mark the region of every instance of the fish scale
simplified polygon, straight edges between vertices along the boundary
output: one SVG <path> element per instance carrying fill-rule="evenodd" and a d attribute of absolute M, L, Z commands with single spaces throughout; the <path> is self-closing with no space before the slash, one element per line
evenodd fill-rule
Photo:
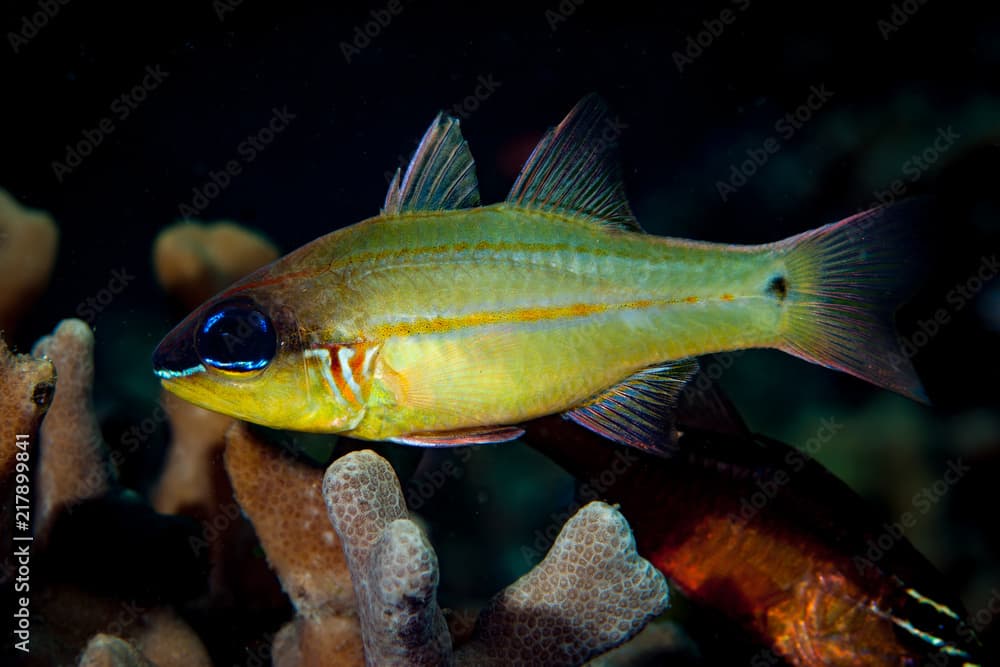
<path fill-rule="evenodd" d="M 721 351 L 770 346 L 922 400 L 919 380 L 909 363 L 887 364 L 898 351 L 891 317 L 918 262 L 905 235 L 916 207 L 907 204 L 865 212 L 775 243 L 746 247 L 645 235 L 628 208 L 613 148 L 602 136 L 608 115 L 601 100 L 588 96 L 539 142 L 504 202 L 481 207 L 473 160 L 456 119 L 440 114 L 428 128 L 406 171 L 394 175 L 380 215 L 323 236 L 242 280 L 201 306 L 164 339 L 153 358 L 164 387 L 201 406 L 269 426 L 437 447 L 503 441 L 520 435 L 519 422 L 559 412 L 609 439 L 644 449 L 665 450 L 673 440 L 670 415 L 679 393 L 697 368 L 696 356 Z"/>

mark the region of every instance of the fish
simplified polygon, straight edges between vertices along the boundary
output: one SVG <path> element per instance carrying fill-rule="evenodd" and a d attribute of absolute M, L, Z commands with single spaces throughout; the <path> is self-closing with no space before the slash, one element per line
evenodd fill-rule
<path fill-rule="evenodd" d="M 642 449 L 675 440 L 669 416 L 681 390 L 698 371 L 698 355 L 748 348 L 775 348 L 923 402 L 927 400 L 915 370 L 898 346 L 892 317 L 920 270 L 909 227 L 921 204 L 910 201 L 866 211 L 777 242 L 736 246 L 645 234 L 628 205 L 614 141 L 608 141 L 609 109 L 598 95 L 588 95 L 540 139 L 503 203 L 481 205 L 472 155 L 456 118 L 440 112 L 426 131 L 404 173 L 397 168 L 379 215 L 327 234 L 256 271 L 202 304 L 166 335 L 153 354 L 153 367 L 164 388 L 199 406 L 268 427 L 434 447 L 504 442 L 521 436 L 524 421 L 558 413 L 614 441 Z"/>
<path fill-rule="evenodd" d="M 639 553 L 661 571 L 684 596 L 703 609 L 721 614 L 760 646 L 750 665 L 789 664 L 804 667 L 835 665 L 882 665 L 898 667 L 933 665 L 971 667 L 987 664 L 972 620 L 946 580 L 902 534 L 847 485 L 805 452 L 749 430 L 719 388 L 700 381 L 696 392 L 689 384 L 675 409 L 675 426 L 681 431 L 673 458 L 621 448 L 572 422 L 552 416 L 525 423 L 525 441 L 579 479 L 580 503 L 598 499 L 618 505 L 632 528 Z M 705 650 L 727 651 L 716 645 Z"/>

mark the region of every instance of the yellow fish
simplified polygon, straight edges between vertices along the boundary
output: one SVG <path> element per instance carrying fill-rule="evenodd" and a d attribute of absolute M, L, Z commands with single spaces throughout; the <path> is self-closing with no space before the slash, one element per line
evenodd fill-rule
<path fill-rule="evenodd" d="M 612 145 L 602 135 L 608 126 L 606 106 L 590 95 L 536 146 L 504 203 L 480 207 L 473 160 L 456 119 L 440 113 L 427 130 L 404 175 L 397 171 L 379 215 L 319 238 L 238 282 L 194 311 L 159 344 L 152 361 L 164 387 L 196 405 L 266 426 L 431 446 L 500 442 L 520 436 L 519 422 L 558 412 L 613 440 L 646 449 L 671 440 L 669 412 L 679 392 L 697 369 L 697 355 L 746 348 L 775 348 L 922 400 L 919 379 L 897 347 L 892 318 L 908 262 L 903 208 L 877 209 L 771 244 L 739 246 L 657 237 L 643 233 L 628 207 Z"/>

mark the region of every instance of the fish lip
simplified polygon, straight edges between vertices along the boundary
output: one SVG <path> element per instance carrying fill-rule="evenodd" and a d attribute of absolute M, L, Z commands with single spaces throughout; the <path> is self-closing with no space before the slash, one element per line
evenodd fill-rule
<path fill-rule="evenodd" d="M 194 347 L 194 326 L 195 318 L 189 318 L 165 336 L 155 349 L 152 355 L 152 365 L 155 374 L 163 380 L 173 380 L 189 376 L 207 370 Z"/>

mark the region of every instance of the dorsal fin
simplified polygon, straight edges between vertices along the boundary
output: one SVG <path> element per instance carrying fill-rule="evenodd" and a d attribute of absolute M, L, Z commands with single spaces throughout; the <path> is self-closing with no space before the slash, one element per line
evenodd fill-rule
<path fill-rule="evenodd" d="M 389 187 L 382 210 L 383 214 L 393 214 L 409 211 L 454 209 L 478 206 L 479 196 L 474 161 L 467 144 L 461 134 L 459 120 L 442 112 L 437 115 L 424 134 L 403 176 L 398 168 Z"/>
<path fill-rule="evenodd" d="M 620 127 L 608 114 L 607 106 L 599 96 L 591 94 L 582 99 L 556 127 L 549 130 L 536 147 L 524 165 L 506 201 L 516 206 L 584 215 L 609 226 L 636 231 L 642 231 L 631 211 L 626 198 L 616 149 Z"/>

